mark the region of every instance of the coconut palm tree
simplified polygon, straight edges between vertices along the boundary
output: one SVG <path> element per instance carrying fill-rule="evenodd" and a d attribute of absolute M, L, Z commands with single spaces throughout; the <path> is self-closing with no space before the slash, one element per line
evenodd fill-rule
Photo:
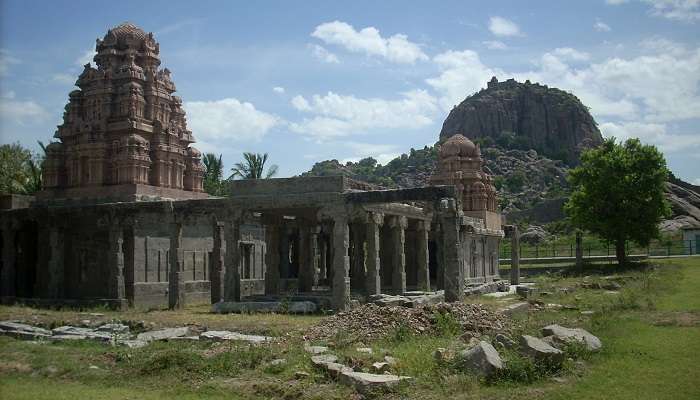
<path fill-rule="evenodd" d="M 278 165 L 272 165 L 267 169 L 267 173 L 264 173 L 265 169 L 265 165 L 268 159 L 268 153 L 263 153 L 265 154 L 245 152 L 243 153 L 244 161 L 235 164 L 231 170 L 232 174 L 230 179 L 234 179 L 238 177 L 242 179 L 263 179 L 263 175 L 266 180 L 277 174 L 278 170 Z"/>
<path fill-rule="evenodd" d="M 203 181 L 203 185 L 206 192 L 212 195 L 221 195 L 223 191 L 222 183 L 223 175 L 223 164 L 221 155 L 217 156 L 213 153 L 206 153 L 202 160 L 205 167 L 205 173 Z"/>

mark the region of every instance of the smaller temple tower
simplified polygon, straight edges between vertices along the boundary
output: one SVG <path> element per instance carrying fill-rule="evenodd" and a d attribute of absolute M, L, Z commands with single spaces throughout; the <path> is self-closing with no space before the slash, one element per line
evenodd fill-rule
<path fill-rule="evenodd" d="M 149 199 L 183 199 L 208 197 L 203 190 L 204 169 L 200 161 L 201 153 L 190 145 L 195 142 L 192 133 L 188 130 L 181 99 L 173 94 L 176 90 L 169 69 L 160 67 L 159 46 L 152 35 L 127 22 L 108 30 L 103 39 L 97 39 L 95 60 L 96 68 L 87 63 L 76 82 L 77 89 L 70 92 L 63 119 L 54 136 L 58 141 L 48 145 L 43 175 L 44 190 L 37 195 L 38 200 L 71 199 L 91 199 L 129 201 Z"/>
<path fill-rule="evenodd" d="M 441 146 L 439 151 L 437 171 L 430 179 L 430 183 L 434 185 L 453 185 L 457 188 L 458 196 L 461 199 L 464 215 L 482 219 L 487 230 L 496 231 L 501 231 L 501 216 L 498 210 L 496 192 L 491 175 L 485 172 L 483 168 L 483 162 L 479 146 L 461 134 L 456 134 L 447 139 Z"/>

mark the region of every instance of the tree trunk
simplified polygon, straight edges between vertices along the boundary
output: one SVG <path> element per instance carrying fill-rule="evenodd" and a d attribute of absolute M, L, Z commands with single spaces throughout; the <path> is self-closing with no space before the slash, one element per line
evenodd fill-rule
<path fill-rule="evenodd" d="M 625 244 L 625 240 L 624 239 L 620 239 L 616 241 L 616 257 L 619 265 L 621 266 L 625 264 L 626 264 Z"/>

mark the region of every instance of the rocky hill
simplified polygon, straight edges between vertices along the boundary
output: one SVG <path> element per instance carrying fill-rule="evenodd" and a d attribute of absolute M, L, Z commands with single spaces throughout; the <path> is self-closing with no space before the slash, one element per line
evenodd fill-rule
<path fill-rule="evenodd" d="M 467 98 L 451 110 L 443 125 L 440 135 L 441 140 L 458 133 L 464 134 L 476 141 L 485 144 L 497 143 L 506 148 L 533 149 L 552 159 L 561 160 L 570 165 L 575 165 L 583 149 L 596 146 L 602 143 L 602 136 L 593 117 L 577 97 L 564 91 L 528 81 L 521 83 L 511 79 L 499 83 L 494 76 L 486 88 Z"/>

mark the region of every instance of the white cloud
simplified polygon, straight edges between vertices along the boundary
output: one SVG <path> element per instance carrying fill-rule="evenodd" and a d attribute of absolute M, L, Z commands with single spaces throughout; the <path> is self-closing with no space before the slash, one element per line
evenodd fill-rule
<path fill-rule="evenodd" d="M 340 62 L 337 56 L 326 49 L 319 45 L 313 44 L 309 46 L 314 57 L 319 60 L 328 63 L 340 63 Z"/>
<path fill-rule="evenodd" d="M 15 93 L 11 91 L 7 92 L 4 92 L 0 99 L 0 120 L 5 121 L 9 121 L 21 125 L 25 125 L 33 122 L 45 120 L 49 115 L 47 111 L 39 104 L 32 100 L 23 101 L 15 99 Z"/>
<path fill-rule="evenodd" d="M 498 16 L 492 16 L 489 21 L 489 29 L 494 35 L 499 36 L 519 36 L 522 34 L 517 24 L 512 21 L 502 17 Z"/>
<path fill-rule="evenodd" d="M 12 65 L 20 64 L 22 62 L 18 58 L 11 56 L 9 52 L 4 49 L 0 49 L 0 77 L 8 75 L 10 69 Z"/>
<path fill-rule="evenodd" d="M 82 67 L 87 64 L 95 65 L 93 61 L 93 57 L 97 54 L 96 53 L 94 49 L 91 49 L 84 51 L 82 55 L 76 59 L 75 64 L 80 67 Z"/>
<path fill-rule="evenodd" d="M 56 73 L 51 76 L 51 81 L 54 82 L 64 85 L 74 85 L 74 84 L 78 78 L 70 74 L 64 73 Z"/>
<path fill-rule="evenodd" d="M 572 48 L 568 47 L 558 48 L 554 49 L 553 54 L 560 57 L 565 59 L 569 59 L 575 61 L 583 61 L 587 60 L 591 57 L 588 53 L 582 52 Z"/>
<path fill-rule="evenodd" d="M 609 25 L 599 20 L 597 20 L 593 26 L 596 31 L 601 32 L 610 32 L 612 29 Z"/>
<path fill-rule="evenodd" d="M 448 110 L 468 96 L 484 87 L 487 81 L 493 76 L 500 76 L 504 75 L 503 71 L 496 69 L 489 68 L 482 63 L 477 53 L 471 50 L 457 51 L 451 50 L 434 56 L 433 60 L 437 65 L 440 70 L 440 75 L 426 80 L 428 84 L 441 94 L 440 105 L 444 110 Z"/>
<path fill-rule="evenodd" d="M 348 158 L 341 160 L 342 163 L 353 162 L 357 162 L 364 158 L 371 157 L 375 159 L 378 163 L 383 165 L 400 155 L 398 146 L 389 144 L 378 144 L 349 141 L 337 143 L 342 147 L 351 149 L 355 153 L 353 157 Z"/>
<path fill-rule="evenodd" d="M 401 93 L 401 98 L 396 100 L 389 100 L 378 98 L 363 99 L 350 95 L 340 95 L 329 91 L 325 96 L 314 95 L 310 101 L 300 95 L 291 100 L 295 109 L 314 115 L 310 118 L 305 118 L 299 123 L 294 123 L 289 126 L 292 131 L 321 140 L 353 134 L 362 134 L 376 128 L 393 129 L 415 129 L 432 124 L 437 110 L 436 99 L 423 90 L 414 90 L 407 92 Z"/>
<path fill-rule="evenodd" d="M 481 42 L 488 48 L 494 50 L 504 50 L 508 49 L 508 46 L 504 43 L 500 41 L 483 41 L 485 42 Z"/>
<path fill-rule="evenodd" d="M 692 22 L 700 19 L 700 0 L 638 0 L 651 6 L 649 12 L 651 15 L 679 21 Z M 629 2 L 629 0 L 606 0 L 606 3 L 612 5 L 617 5 Z"/>
<path fill-rule="evenodd" d="M 284 94 L 285 93 L 285 89 L 284 87 L 276 86 L 275 88 L 274 86 L 272 90 L 276 93 L 280 94 Z"/>
<path fill-rule="evenodd" d="M 412 64 L 419 60 L 428 60 L 428 56 L 421 50 L 419 45 L 409 41 L 407 36 L 403 34 L 396 34 L 387 38 L 382 37 L 377 29 L 373 27 L 367 27 L 357 31 L 352 25 L 339 21 L 334 21 L 318 25 L 311 35 L 329 44 L 339 45 L 352 52 L 363 53 L 368 55 L 381 57 L 393 62 Z"/>
<path fill-rule="evenodd" d="M 700 149 L 700 136 L 687 134 L 685 135 L 667 133 L 667 128 L 665 124 L 632 122 L 622 123 L 605 122 L 600 125 L 601 132 L 608 137 L 613 136 L 621 140 L 625 140 L 631 138 L 638 138 L 644 143 L 656 145 L 665 153 L 669 153 L 688 150 L 696 148 Z"/>
<path fill-rule="evenodd" d="M 700 178 L 695 178 L 692 182 L 693 185 L 700 186 Z"/>
<path fill-rule="evenodd" d="M 220 100 L 186 102 L 184 106 L 188 114 L 188 124 L 194 135 L 206 142 L 212 142 L 228 140 L 241 141 L 258 141 L 273 128 L 282 122 L 277 116 L 257 110 L 252 103 L 242 102 L 234 98 L 225 98 Z"/>

